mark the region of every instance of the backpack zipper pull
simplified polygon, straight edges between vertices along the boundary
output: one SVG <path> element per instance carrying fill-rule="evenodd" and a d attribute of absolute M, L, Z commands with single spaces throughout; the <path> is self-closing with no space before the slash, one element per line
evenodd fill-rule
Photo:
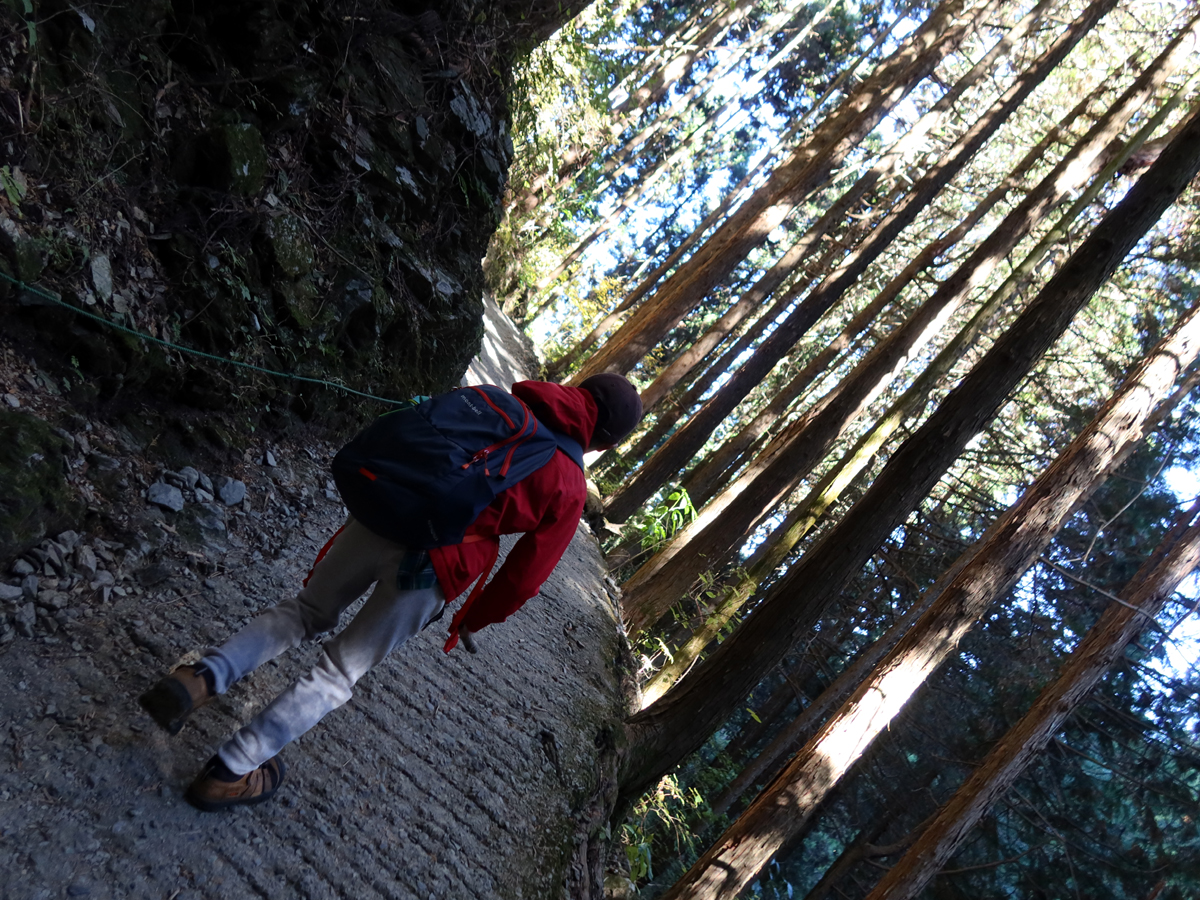
<path fill-rule="evenodd" d="M 463 471 L 468 468 L 473 464 L 480 461 L 484 461 L 484 467 L 485 475 L 489 474 L 486 460 L 489 454 L 491 448 L 485 448 L 476 452 L 467 463 L 462 464 L 460 467 Z"/>

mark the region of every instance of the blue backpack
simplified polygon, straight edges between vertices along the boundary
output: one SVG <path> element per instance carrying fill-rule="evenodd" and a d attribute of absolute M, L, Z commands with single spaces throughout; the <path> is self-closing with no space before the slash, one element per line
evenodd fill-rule
<path fill-rule="evenodd" d="M 462 543 L 466 529 L 497 495 L 546 464 L 560 448 L 583 469 L 583 447 L 571 438 L 546 428 L 520 399 L 494 385 L 484 385 L 458 389 L 385 414 L 360 433 L 336 455 L 331 466 L 335 482 L 349 513 L 373 532 L 416 550 Z"/>

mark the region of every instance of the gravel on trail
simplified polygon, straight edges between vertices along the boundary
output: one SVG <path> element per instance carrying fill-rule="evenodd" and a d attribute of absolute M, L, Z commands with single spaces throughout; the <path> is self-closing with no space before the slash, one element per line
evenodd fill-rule
<path fill-rule="evenodd" d="M 228 636 L 255 613 L 295 592 L 317 552 L 345 514 L 328 478 L 327 461 L 337 447 L 255 442 L 236 471 L 150 471 L 146 462 L 100 454 L 90 464 L 105 477 L 131 479 L 141 465 L 145 490 L 130 485 L 128 508 L 109 511 L 105 536 L 66 532 L 0 566 L 0 786 L 0 898 L 356 898 L 554 898 L 567 896 L 564 880 L 579 863 L 581 835 L 597 828 L 597 799 L 613 789 L 604 758 L 604 734 L 624 714 L 619 661 L 626 652 L 615 593 L 605 581 L 600 548 L 585 523 L 543 591 L 510 620 L 478 634 L 479 655 L 441 652 L 447 618 L 426 630 L 359 682 L 353 700 L 283 752 L 289 774 L 276 800 L 222 814 L 199 813 L 182 800 L 183 789 L 219 744 L 315 660 L 320 648 L 311 642 L 265 666 L 194 716 L 177 737 L 168 737 L 136 706 L 136 697 L 164 673 Z"/>

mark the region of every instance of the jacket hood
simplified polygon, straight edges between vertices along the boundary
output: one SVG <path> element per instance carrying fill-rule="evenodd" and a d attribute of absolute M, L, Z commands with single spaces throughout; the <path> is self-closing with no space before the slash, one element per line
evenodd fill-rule
<path fill-rule="evenodd" d="M 597 420 L 598 409 L 594 398 L 585 389 L 538 381 L 523 381 L 513 385 L 511 393 L 526 403 L 542 424 L 578 441 L 586 452 Z"/>

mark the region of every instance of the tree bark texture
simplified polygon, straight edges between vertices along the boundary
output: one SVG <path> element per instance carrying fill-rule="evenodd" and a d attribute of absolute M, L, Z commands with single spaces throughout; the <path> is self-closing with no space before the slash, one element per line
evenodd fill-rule
<path fill-rule="evenodd" d="M 895 172 L 903 160 L 934 128 L 943 123 L 963 94 L 993 72 L 996 62 L 1010 52 L 1014 44 L 1023 39 L 1040 19 L 1052 0 L 1043 0 L 1015 25 L 966 73 L 866 172 L 859 177 L 804 233 L 706 333 L 679 356 L 642 393 L 643 408 L 650 408 L 712 350 L 728 331 L 748 316 L 779 288 L 802 261 L 812 253 L 823 238 L 844 221 L 847 215 L 882 181 Z"/>
<path fill-rule="evenodd" d="M 728 191 L 715 209 L 647 276 L 627 296 L 614 311 L 607 316 L 567 354 L 550 366 L 549 371 L 555 376 L 560 375 L 572 366 L 602 337 L 622 321 L 624 313 L 636 306 L 683 257 L 694 246 L 732 209 L 736 209 L 747 197 L 746 191 L 774 162 L 802 129 L 812 115 L 823 108 L 826 101 L 838 91 L 860 66 L 876 52 L 901 20 L 897 17 L 891 19 L 885 28 L 881 29 L 870 46 L 864 50 L 852 64 L 840 72 L 819 99 L 786 130 L 763 157 L 732 190 Z M 570 383 L 577 384 L 581 376 L 576 374 Z"/>
<path fill-rule="evenodd" d="M 968 258 L 902 326 L 868 355 L 851 373 L 778 436 L 721 498 L 711 501 L 693 523 L 635 573 L 624 586 L 627 614 L 632 630 L 652 623 L 678 598 L 700 571 L 728 557 L 768 510 L 789 493 L 843 431 L 849 422 L 889 384 L 918 348 L 929 342 L 946 320 L 987 277 L 1044 214 L 1096 174 L 1121 146 L 1115 137 L 1187 54 L 1182 33 L 1032 191 L 1018 204 Z M 680 440 L 686 426 L 670 440 Z"/>
<path fill-rule="evenodd" d="M 549 372 L 556 377 L 564 373 L 605 334 L 621 322 L 624 314 L 637 305 L 675 264 L 696 244 L 711 227 L 725 215 L 745 189 L 765 167 L 779 147 L 784 145 L 791 135 L 791 129 L 788 134 L 781 138 L 772 154 L 768 154 L 754 169 L 747 173 L 735 188 L 726 195 L 718 206 L 653 270 L 624 298 L 618 306 L 595 326 L 591 332 L 562 357 L 549 365 Z M 569 382 L 577 385 L 581 379 L 577 373 Z"/>
<path fill-rule="evenodd" d="M 737 358 L 753 346 L 754 342 L 762 337 L 763 331 L 783 314 L 822 272 L 832 259 L 841 252 L 840 246 L 832 245 L 811 271 L 804 272 L 790 289 L 746 329 L 721 355 L 715 362 L 710 364 L 695 387 L 690 388 L 678 404 L 676 417 L 664 419 L 659 437 L 675 427 L 680 419 L 685 419 L 685 425 L 695 413 L 695 407 L 716 378 L 728 372 Z M 653 464 L 653 474 L 639 481 L 643 474 L 640 470 L 622 489 L 611 496 L 606 503 L 606 516 L 613 521 L 624 522 L 653 493 L 661 487 L 668 473 L 684 471 L 694 452 L 689 444 L 664 445 L 656 449 L 654 444 L 646 449 L 654 451 L 647 460 L 642 460 L 642 467 Z M 667 455 L 659 457 L 659 453 L 665 450 Z"/>
<path fill-rule="evenodd" d="M 900 710 L 915 691 L 951 653 L 993 599 L 1009 589 L 1041 553 L 1078 504 L 1089 495 L 1141 437 L 1143 426 L 1200 348 L 1200 317 L 1194 309 L 1133 373 L 1088 426 L 989 531 L 971 559 L 887 657 L 769 787 L 664 898 L 733 898 L 752 879 L 782 843 L 808 820 L 817 804 Z M 1040 354 L 1069 323 L 1071 317 L 1200 170 L 1200 116 L 1194 116 L 1180 137 L 1102 222 L 1017 321 L 923 427 L 896 455 L 872 488 L 842 524 L 846 525 L 861 506 L 897 525 L 899 521 L 871 502 L 888 486 L 890 470 L 898 464 L 920 465 L 905 449 L 927 450 L 934 434 L 962 450 L 964 425 L 971 425 L 968 440 L 997 408 L 985 402 L 985 416 L 952 414 L 956 406 L 976 403 L 987 390 L 979 377 L 995 369 L 1009 391 Z M 811 589 L 802 564 L 787 575 L 784 591 L 798 598 Z M 754 615 L 746 623 L 757 631 L 765 624 L 780 627 L 777 616 Z M 1034 324 L 1043 334 L 1022 336 Z M 1040 346 L 1035 358 L 1028 355 L 1034 344 Z M 937 477 L 920 479 L 931 487 Z"/>
<path fill-rule="evenodd" d="M 1105 88 L 1103 84 L 1074 108 L 1032 148 L 1002 183 L 995 188 L 958 224 L 947 233 L 929 244 L 868 303 L 830 344 L 820 350 L 758 416 L 728 440 L 684 478 L 683 485 L 698 507 L 715 494 L 715 485 L 725 472 L 738 464 L 738 458 L 756 442 L 787 409 L 791 399 L 797 397 L 834 363 L 839 354 L 848 349 L 856 338 L 869 328 L 886 307 L 890 306 L 908 285 L 954 247 L 1010 192 L 1020 184 L 1023 177 L 1053 146 Z"/>
<path fill-rule="evenodd" d="M 687 459 L 698 452 L 721 421 L 757 386 L 812 325 L 846 292 L 893 241 L 964 167 L 972 157 L 1107 11 L 1115 4 L 1115 0 L 1096 0 L 1075 20 L 1029 69 L 1022 74 L 927 173 L 833 274 L 823 281 L 759 347 L 755 353 L 658 453 Z M 652 458 L 633 481 L 606 507 L 609 518 L 620 522 L 662 484 L 668 473 L 664 463 Z M 974 275 L 962 277 L 963 289 L 946 289 L 942 297 L 948 302 L 965 297 L 965 292 L 983 281 L 991 271 L 990 267 Z M 1025 230 L 1047 206 L 1032 194 L 1027 201 Z M 873 366 L 884 368 L 884 351 L 878 351 Z M 1055 184 L 1045 186 L 1043 193 L 1053 193 Z M 1012 217 L 1011 228 L 1018 228 L 1019 217 Z M 991 260 L 993 268 L 1002 255 Z"/>
<path fill-rule="evenodd" d="M 915 897 L 944 865 L 992 805 L 1018 778 L 1122 654 L 1129 643 L 1148 625 L 1181 581 L 1200 563 L 1200 524 L 1195 524 L 1200 507 L 1197 503 L 1166 536 L 1151 557 L 1119 595 L 1124 604 L 1112 603 L 1075 649 L 1059 677 L 1044 689 L 1026 715 L 1001 739 L 971 776 L 943 807 L 915 843 L 869 894 L 866 900 L 904 900 Z"/>
<path fill-rule="evenodd" d="M 627 372 L 661 340 L 704 296 L 754 250 L 814 188 L 826 180 L 833 168 L 947 55 L 955 49 L 978 19 L 995 7 L 997 0 L 988 0 L 964 12 L 969 0 L 945 0 L 895 54 L 852 92 L 831 116 L 822 121 L 808 138 L 733 215 L 728 218 L 687 262 L 683 263 L 583 367 L 574 382 L 603 371 Z"/>
<path fill-rule="evenodd" d="M 844 849 L 818 882 L 802 900 L 825 900 L 839 883 L 862 861 L 875 855 L 873 842 L 879 838 L 895 819 L 898 811 L 894 808 L 889 808 L 885 815 L 872 820 Z"/>
<path fill-rule="evenodd" d="M 735 588 L 741 597 L 738 607 L 747 600 L 763 578 L 777 567 L 855 480 L 900 426 L 924 406 L 936 385 L 954 366 L 1055 245 L 1070 238 L 1070 225 L 1092 202 L 1126 161 L 1162 123 L 1176 104 L 1170 101 L 1160 107 L 1074 202 L 1071 207 L 1014 269 L 1002 284 L 960 329 L 913 382 L 839 462 L 828 470 L 809 494 L 788 513 L 781 525 L 760 544 Z M 686 653 L 677 654 L 671 665 L 677 667 L 688 662 Z"/>
<path fill-rule="evenodd" d="M 832 711 L 842 705 L 929 608 L 945 586 L 953 580 L 973 557 L 975 550 L 963 553 L 932 587 L 923 593 L 887 631 L 869 646 L 807 707 L 790 723 L 751 761 L 744 768 L 712 805 L 713 814 L 719 815 L 727 811 L 746 790 L 812 736 Z"/>
<path fill-rule="evenodd" d="M 1196 117 L 1097 228 L 926 422 L 897 451 L 869 489 L 834 528 L 781 579 L 782 587 L 766 601 L 690 676 L 655 704 L 630 718 L 621 776 L 622 795 L 634 798 L 696 748 L 731 714 L 753 686 L 783 658 L 868 558 L 933 487 L 971 439 L 991 420 L 1010 392 L 1069 325 L 1074 316 L 1200 169 L 1200 118 Z M 820 784 L 829 781 L 818 771 Z"/>
<path fill-rule="evenodd" d="M 841 250 L 835 244 L 811 268 L 803 273 L 793 287 L 761 316 L 748 326 L 719 357 L 699 374 L 693 368 L 681 386 L 686 385 L 688 378 L 695 378 L 694 382 L 668 410 L 655 410 L 657 420 L 652 430 L 621 458 L 629 470 L 645 462 L 645 458 L 655 452 L 664 437 L 691 413 L 716 380 L 730 369 L 734 361 L 760 339 L 766 327 L 775 321 L 813 281 L 828 271 L 829 264 Z M 610 497 L 606 513 L 612 519 L 620 514 L 627 518 L 637 506 L 625 513 L 621 498 L 623 491 L 618 491 Z M 685 471 L 689 458 L 680 456 L 675 463 L 675 471 Z"/>
<path fill-rule="evenodd" d="M 700 223 L 667 257 L 628 294 L 616 308 L 595 326 L 591 332 L 562 357 L 549 365 L 548 370 L 553 377 L 559 377 L 574 365 L 597 341 L 621 322 L 624 314 L 637 305 L 704 235 L 743 199 L 744 192 L 775 160 L 801 130 L 811 115 L 822 108 L 825 103 L 866 59 L 870 57 L 890 34 L 900 20 L 894 17 L 853 63 L 841 72 L 820 98 L 783 133 L 763 157 Z M 577 374 L 569 383 L 577 385 L 580 378 Z"/>

